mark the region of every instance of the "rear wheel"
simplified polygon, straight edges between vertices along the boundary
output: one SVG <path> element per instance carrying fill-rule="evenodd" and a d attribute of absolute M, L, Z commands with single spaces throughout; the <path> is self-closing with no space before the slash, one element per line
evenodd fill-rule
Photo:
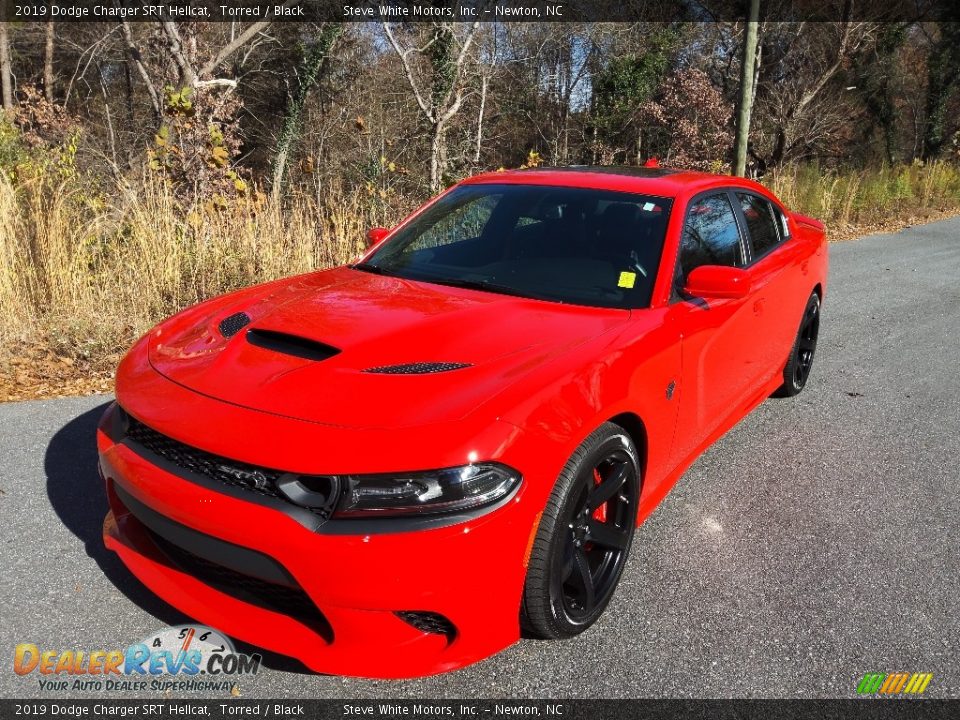
<path fill-rule="evenodd" d="M 637 452 L 627 433 L 616 424 L 606 423 L 591 434 L 570 458 L 561 473 L 545 508 L 531 553 L 524 591 L 521 621 L 525 629 L 541 637 L 551 639 L 571 637 L 587 629 L 600 617 L 610 600 L 622 574 L 635 530 L 640 487 L 640 472 Z"/>
<path fill-rule="evenodd" d="M 806 306 L 799 330 L 783 373 L 783 384 L 773 395 L 780 397 L 790 397 L 799 394 L 805 386 L 811 371 L 818 337 L 820 314 L 820 297 L 814 292 L 810 297 Z"/>

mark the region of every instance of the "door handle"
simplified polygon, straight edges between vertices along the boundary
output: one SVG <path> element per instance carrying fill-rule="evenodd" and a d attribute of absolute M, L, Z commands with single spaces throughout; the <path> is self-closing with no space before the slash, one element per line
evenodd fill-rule
<path fill-rule="evenodd" d="M 756 299 L 753 305 L 754 314 L 759 315 L 763 313 L 764 307 L 764 299 Z"/>

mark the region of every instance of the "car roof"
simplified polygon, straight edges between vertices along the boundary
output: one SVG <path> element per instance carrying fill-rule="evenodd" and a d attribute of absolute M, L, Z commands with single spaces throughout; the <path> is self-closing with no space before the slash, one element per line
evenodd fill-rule
<path fill-rule="evenodd" d="M 646 194 L 664 197 L 675 197 L 694 194 L 702 190 L 718 187 L 737 186 L 770 193 L 758 184 L 745 178 L 688 170 L 659 167 L 573 165 L 562 167 L 548 167 L 488 172 L 464 180 L 462 184 L 532 184 L 601 189 Z"/>

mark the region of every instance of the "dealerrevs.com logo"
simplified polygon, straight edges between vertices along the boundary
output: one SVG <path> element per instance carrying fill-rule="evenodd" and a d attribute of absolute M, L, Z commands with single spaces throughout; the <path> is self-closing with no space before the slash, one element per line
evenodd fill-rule
<path fill-rule="evenodd" d="M 14 671 L 21 676 L 36 676 L 41 690 L 64 691 L 142 691 L 146 690 L 213 691 L 232 692 L 236 685 L 231 678 L 241 675 L 257 674 L 262 656 L 237 653 L 231 640 L 215 629 L 199 625 L 185 625 L 164 629 L 124 649 L 66 650 L 41 649 L 35 643 L 21 643 L 16 646 L 14 654 Z"/>
<path fill-rule="evenodd" d="M 882 695 L 893 696 L 902 695 L 907 696 L 924 694 L 933 677 L 933 673 L 894 672 L 896 673 L 866 673 L 858 685 L 856 692 L 862 695 Z"/>

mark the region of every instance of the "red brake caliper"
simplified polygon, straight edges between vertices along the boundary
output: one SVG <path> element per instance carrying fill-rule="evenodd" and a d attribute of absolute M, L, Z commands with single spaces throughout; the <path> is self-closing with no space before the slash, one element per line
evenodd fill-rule
<path fill-rule="evenodd" d="M 607 517 L 607 503 L 604 503 L 596 508 L 592 514 L 592 518 L 602 523 L 606 521 Z M 599 470 L 595 467 L 593 474 L 595 486 L 599 486 L 602 482 L 602 479 L 600 475 Z"/>

